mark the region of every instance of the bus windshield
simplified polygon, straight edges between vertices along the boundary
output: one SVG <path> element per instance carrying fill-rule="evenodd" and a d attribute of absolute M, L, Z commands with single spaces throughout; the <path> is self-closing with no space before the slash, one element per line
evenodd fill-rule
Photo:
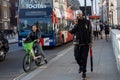
<path fill-rule="evenodd" d="M 53 31 L 52 27 L 52 23 L 51 19 L 47 19 L 33 18 L 21 18 L 20 21 L 19 26 L 19 30 L 18 28 L 19 32 L 19 33 L 23 33 L 27 31 L 30 31 L 33 24 L 37 24 L 42 33 L 42 36 L 45 37 L 52 36 L 52 31 Z"/>

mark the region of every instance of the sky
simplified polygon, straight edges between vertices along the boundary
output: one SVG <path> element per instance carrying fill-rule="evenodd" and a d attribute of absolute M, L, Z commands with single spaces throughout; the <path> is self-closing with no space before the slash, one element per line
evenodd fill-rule
<path fill-rule="evenodd" d="M 97 12 L 98 15 L 99 13 L 99 7 L 98 6 L 99 0 L 96 0 Z M 87 6 L 91 6 L 91 0 L 86 0 L 87 4 Z M 83 5 L 84 7 L 84 0 L 79 0 L 79 1 L 82 7 Z M 93 6 L 94 4 L 93 8 L 94 13 L 95 11 L 95 0 L 93 0 Z"/>

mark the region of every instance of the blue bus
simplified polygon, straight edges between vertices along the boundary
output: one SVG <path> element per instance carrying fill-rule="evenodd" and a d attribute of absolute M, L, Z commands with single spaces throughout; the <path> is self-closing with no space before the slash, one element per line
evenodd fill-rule
<path fill-rule="evenodd" d="M 72 35 L 68 32 L 68 28 L 69 28 L 68 24 L 70 24 L 71 20 L 68 21 L 68 20 L 62 17 L 62 16 L 57 16 L 57 14 L 58 13 L 53 12 L 55 8 L 53 4 L 54 4 L 53 0 L 19 0 L 19 7 L 18 14 L 19 12 L 18 25 L 18 45 L 21 46 L 22 46 L 22 41 L 26 38 L 28 34 L 31 30 L 31 26 L 36 23 L 41 30 L 42 34 L 41 42 L 43 47 L 44 46 L 54 46 L 65 43 L 66 42 L 71 41 L 73 39 L 73 35 Z M 59 8 L 57 11 L 59 10 L 59 15 L 60 15 L 60 10 Z M 54 13 L 54 15 L 52 14 Z M 57 22 L 54 22 L 55 21 Z"/>

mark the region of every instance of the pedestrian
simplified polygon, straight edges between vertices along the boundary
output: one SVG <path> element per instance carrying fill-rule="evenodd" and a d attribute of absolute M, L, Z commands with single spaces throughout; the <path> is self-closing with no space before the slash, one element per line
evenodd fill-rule
<path fill-rule="evenodd" d="M 110 30 L 109 26 L 106 20 L 104 28 L 105 32 L 105 36 L 107 43 L 108 41 Z"/>
<path fill-rule="evenodd" d="M 31 41 L 38 40 L 36 41 L 38 42 L 33 45 L 36 46 L 38 49 L 38 53 L 41 54 L 44 59 L 45 63 L 47 63 L 48 62 L 43 51 L 42 46 L 40 42 L 41 36 L 41 31 L 35 23 L 32 27 L 32 30 L 28 36 L 27 39 Z"/>
<path fill-rule="evenodd" d="M 102 35 L 104 28 L 102 21 L 100 19 L 100 24 L 99 22 L 100 26 L 100 34 L 102 40 L 103 38 L 103 33 Z"/>
<path fill-rule="evenodd" d="M 89 47 L 92 47 L 92 30 L 90 21 L 84 18 L 83 15 L 82 11 L 81 10 L 77 10 L 77 16 L 78 22 L 76 26 L 77 27 L 75 27 L 71 30 L 70 31 L 71 34 L 75 34 L 76 36 L 77 41 L 78 39 L 78 45 L 77 43 L 74 47 L 74 53 L 75 59 L 79 66 L 79 73 L 83 72 L 82 73 L 82 78 L 86 78 L 86 74 L 87 60 L 89 49 Z"/>
<path fill-rule="evenodd" d="M 94 22 L 91 23 L 92 28 L 92 32 L 94 37 L 94 41 L 96 38 L 96 23 Z"/>
<path fill-rule="evenodd" d="M 94 32 L 93 30 L 94 34 L 94 39 L 99 39 L 100 27 L 99 23 L 97 21 L 94 25 Z"/>

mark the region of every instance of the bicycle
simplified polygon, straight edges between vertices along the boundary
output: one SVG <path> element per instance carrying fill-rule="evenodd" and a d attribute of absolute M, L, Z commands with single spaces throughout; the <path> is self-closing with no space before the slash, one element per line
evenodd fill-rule
<path fill-rule="evenodd" d="M 24 41 L 23 44 L 23 48 L 24 46 L 25 51 L 27 54 L 26 53 L 23 59 L 23 69 L 26 73 L 27 72 L 31 70 L 31 66 L 32 62 L 36 62 L 34 63 L 38 66 L 40 66 L 42 61 L 42 57 L 41 54 L 38 53 L 37 47 L 34 47 L 34 44 L 38 41 L 36 40 L 29 42 Z"/>

